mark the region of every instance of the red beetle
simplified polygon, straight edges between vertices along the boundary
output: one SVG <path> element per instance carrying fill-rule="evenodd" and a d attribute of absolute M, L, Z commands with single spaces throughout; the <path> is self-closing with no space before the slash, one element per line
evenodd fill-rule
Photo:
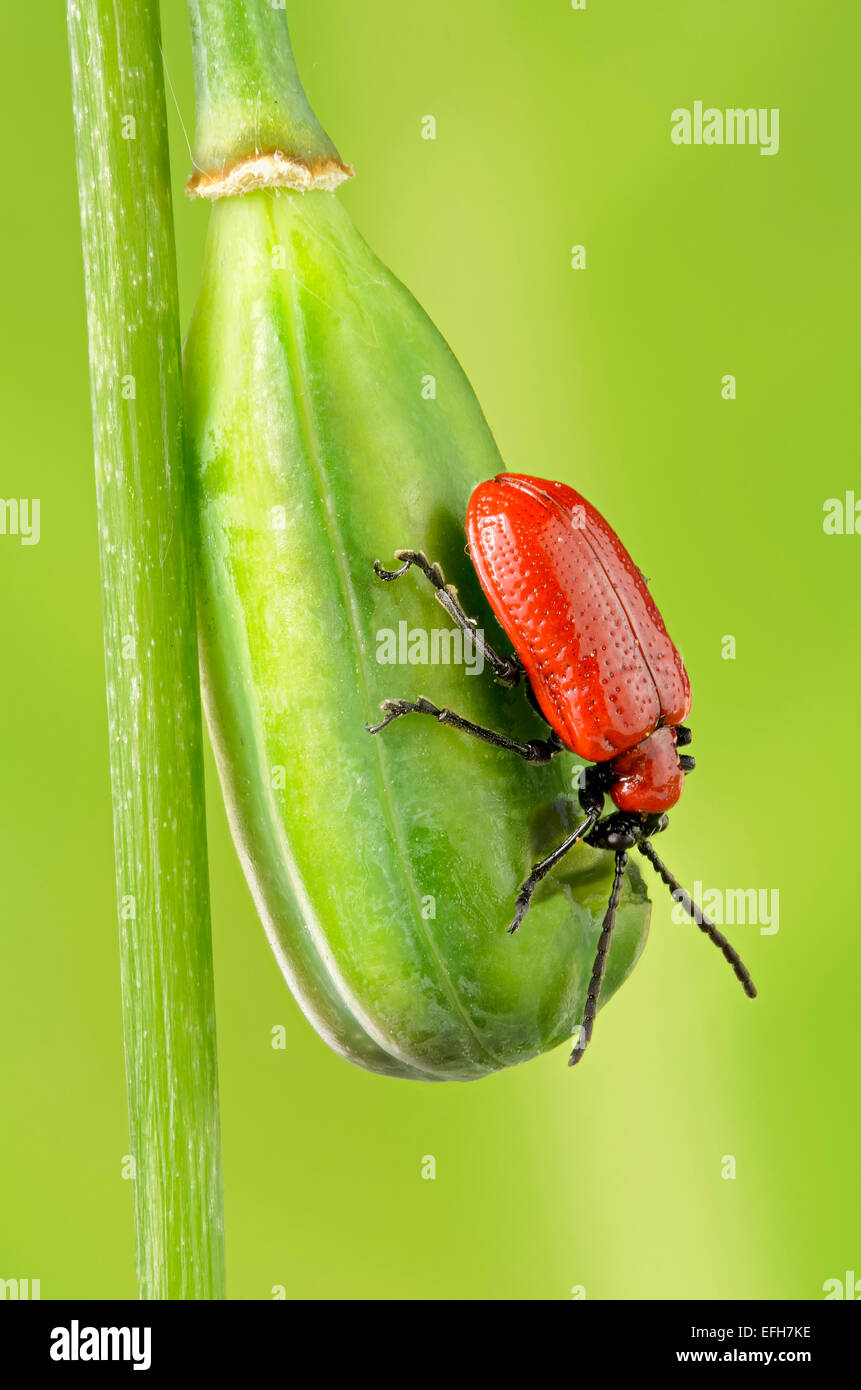
<path fill-rule="evenodd" d="M 615 853 L 614 881 L 599 940 L 578 1043 L 570 1058 L 571 1066 L 581 1059 L 592 1033 L 629 850 L 635 847 L 647 858 L 683 908 L 726 957 L 749 998 L 757 992 L 742 959 L 658 858 L 650 839 L 668 825 L 667 812 L 678 800 L 695 759 L 676 751 L 692 738 L 684 723 L 690 711 L 690 683 L 643 576 L 608 523 L 578 492 L 562 483 L 505 472 L 475 488 L 466 511 L 469 550 L 482 587 L 499 622 L 514 647 L 514 657 L 503 659 L 485 642 L 438 567 L 419 551 L 397 551 L 402 567 L 390 572 L 375 562 L 376 575 L 389 582 L 416 565 L 435 586 L 439 600 L 456 623 L 472 637 L 499 682 L 512 687 L 524 678 L 530 699 L 551 728 L 550 737 L 523 743 L 482 727 L 426 700 L 385 700 L 386 719 L 368 730 L 375 734 L 405 713 L 422 713 L 535 763 L 545 763 L 567 748 L 589 762 L 578 797 L 586 818 L 558 848 L 535 866 L 519 890 L 510 933 L 519 928 L 539 882 L 579 840 Z M 618 809 L 603 816 L 606 794 Z"/>

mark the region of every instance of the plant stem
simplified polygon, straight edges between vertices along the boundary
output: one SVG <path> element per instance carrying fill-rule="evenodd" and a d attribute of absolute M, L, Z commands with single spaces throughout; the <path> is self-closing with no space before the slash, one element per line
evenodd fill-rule
<path fill-rule="evenodd" d="M 194 160 L 195 170 L 186 190 L 191 194 L 213 198 L 246 192 L 256 187 L 333 188 L 352 174 L 314 114 L 302 86 L 292 52 L 284 10 L 265 0 L 189 0 L 195 67 L 196 112 Z"/>
<path fill-rule="evenodd" d="M 158 0 L 68 0 L 68 16 L 89 337 L 124 1024 L 140 1297 L 147 1299 L 208 1299 L 224 1297 L 223 1227 L 215 1027 L 197 646 L 182 431 L 180 341 Z"/>

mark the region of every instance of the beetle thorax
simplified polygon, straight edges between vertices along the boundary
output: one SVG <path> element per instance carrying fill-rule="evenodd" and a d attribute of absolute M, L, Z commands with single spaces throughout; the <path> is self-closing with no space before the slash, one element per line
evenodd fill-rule
<path fill-rule="evenodd" d="M 671 727 L 663 727 L 654 731 L 634 747 L 613 759 L 610 765 L 614 778 L 608 789 L 611 799 L 620 810 L 641 813 L 657 814 L 669 810 L 680 798 L 684 782 L 684 773 L 676 747 L 676 730 Z"/>

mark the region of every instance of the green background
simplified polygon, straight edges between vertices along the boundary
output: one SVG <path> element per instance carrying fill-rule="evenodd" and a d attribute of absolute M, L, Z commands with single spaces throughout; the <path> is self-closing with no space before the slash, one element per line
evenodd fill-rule
<path fill-rule="evenodd" d="M 587 1062 L 569 1073 L 563 1051 L 474 1085 L 422 1086 L 365 1075 L 328 1052 L 293 1005 L 253 912 L 212 775 L 208 777 L 230 1290 L 232 1298 L 357 1298 L 568 1299 L 575 1284 L 590 1298 L 823 1298 L 823 1282 L 861 1266 L 857 1201 L 857 911 L 849 847 L 856 820 L 859 537 L 823 534 L 823 502 L 856 487 L 858 261 L 856 62 L 861 25 L 850 3 L 591 0 L 581 13 L 564 0 L 437 0 L 427 7 L 386 0 L 289 0 L 295 52 L 314 107 L 358 176 L 341 194 L 371 246 L 411 288 L 453 345 L 478 392 L 509 468 L 573 482 L 612 520 L 646 574 L 693 677 L 696 771 L 660 851 L 689 886 L 780 890 L 780 932 L 730 928 L 761 990 L 750 1005 L 715 952 L 658 897 L 645 958 L 599 1024 Z M 41 498 L 41 544 L 0 536 L 0 1056 L 0 1278 L 41 1278 L 42 1297 L 134 1297 L 131 1191 L 121 1172 L 127 1142 L 83 292 L 63 6 L 5 6 L 0 21 L 0 87 L 7 150 L 0 258 L 4 273 L 2 497 Z M 194 110 L 185 6 L 170 0 L 164 10 L 182 307 L 188 321 L 209 211 L 182 198 Z M 753 148 L 678 148 L 670 142 L 670 111 L 700 99 L 707 105 L 781 108 L 781 151 L 768 159 Z M 737 375 L 737 400 L 721 399 L 723 374 Z M 586 270 L 569 268 L 574 243 L 587 246 Z M 420 138 L 426 114 L 437 117 L 436 141 Z M 436 1157 L 436 1180 L 421 1179 L 423 1156 Z M 271 1029 L 286 1027 L 286 1049 L 272 1050 Z M 724 1155 L 736 1157 L 736 1179 L 721 1178 Z M 737 639 L 736 659 L 721 658 L 725 634 Z"/>

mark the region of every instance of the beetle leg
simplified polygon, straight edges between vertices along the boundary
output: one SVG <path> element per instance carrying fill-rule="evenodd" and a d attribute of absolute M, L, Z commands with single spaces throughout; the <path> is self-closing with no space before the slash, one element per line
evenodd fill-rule
<path fill-rule="evenodd" d="M 605 795 L 609 790 L 614 779 L 614 774 L 611 765 L 604 763 L 587 766 L 578 797 L 582 810 L 588 814 L 594 813 L 595 821 L 601 816 L 604 807 Z"/>
<path fill-rule="evenodd" d="M 481 740 L 508 751 L 514 752 L 529 762 L 542 764 L 548 762 L 564 750 L 564 746 L 555 734 L 545 740 L 519 741 L 474 723 L 446 708 L 438 707 L 421 695 L 416 701 L 398 699 L 384 700 L 380 706 L 386 713 L 386 717 L 378 724 L 365 726 L 370 733 L 375 734 L 385 728 L 396 719 L 412 712 L 435 717 L 439 723 L 450 726 Z"/>
<path fill-rule="evenodd" d="M 517 931 L 530 907 L 533 894 L 538 885 L 550 870 L 566 854 L 589 832 L 597 819 L 599 813 L 590 811 L 580 826 L 555 850 L 543 860 L 536 864 L 520 888 L 515 903 L 515 914 L 512 922 L 507 930 L 510 935 Z"/>
<path fill-rule="evenodd" d="M 618 850 L 615 857 L 615 871 L 613 884 L 599 939 L 578 1041 L 569 1059 L 569 1066 L 576 1065 L 582 1058 L 592 1034 L 612 936 L 615 925 L 621 893 L 623 878 L 628 856 L 624 850 Z"/>
<path fill-rule="evenodd" d="M 459 602 L 455 588 L 446 583 L 439 563 L 431 563 L 422 551 L 400 550 L 395 552 L 395 558 L 404 561 L 398 570 L 386 570 L 377 559 L 374 563 L 374 571 L 379 578 L 387 582 L 401 577 L 413 566 L 419 569 L 435 587 L 437 599 L 452 619 L 471 639 L 493 671 L 495 679 L 505 686 L 512 687 L 518 685 L 524 670 L 515 655 L 508 659 L 499 656 L 483 637 L 474 620 L 468 617 Z"/>

